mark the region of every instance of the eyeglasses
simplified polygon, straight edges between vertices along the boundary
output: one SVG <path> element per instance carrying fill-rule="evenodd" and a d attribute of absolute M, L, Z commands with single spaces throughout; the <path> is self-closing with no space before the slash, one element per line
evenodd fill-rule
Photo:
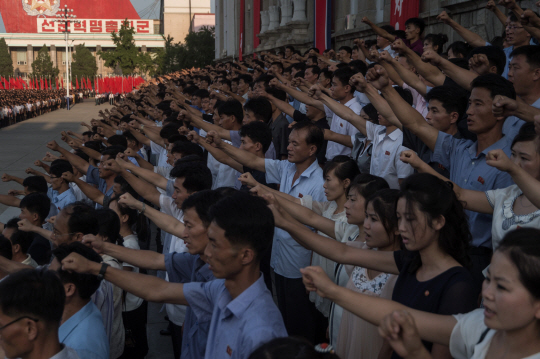
<path fill-rule="evenodd" d="M 29 319 L 35 322 L 37 322 L 40 320 L 27 316 L 23 316 L 16 319 L 1 327 L 0 326 L 0 331 L 1 331 L 11 325 L 23 319 Z"/>
<path fill-rule="evenodd" d="M 515 26 L 513 25 L 509 25 L 505 27 L 507 28 L 506 29 L 510 30 L 521 29 L 524 27 Z"/>

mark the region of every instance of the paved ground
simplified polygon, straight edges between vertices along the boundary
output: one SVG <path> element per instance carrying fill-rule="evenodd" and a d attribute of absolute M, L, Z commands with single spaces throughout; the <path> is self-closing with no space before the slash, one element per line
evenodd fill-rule
<path fill-rule="evenodd" d="M 78 104 L 69 111 L 62 109 L 17 124 L 0 130 L 0 175 L 6 173 L 23 178 L 29 176 L 24 172 L 29 166 L 41 170 L 33 166 L 35 160 L 43 158 L 47 151 L 46 143 L 52 140 L 56 140 L 60 144 L 66 145 L 60 140 L 60 132 L 64 130 L 70 130 L 78 132 L 84 131 L 80 124 L 81 120 L 89 123 L 92 118 L 96 118 L 100 109 L 110 108 L 108 105 L 95 106 L 93 99 L 86 102 Z M 148 320 L 148 338 L 150 349 L 147 359 L 172 358 L 172 346 L 170 337 L 160 336 L 159 331 L 167 326 L 163 313 L 158 313 L 162 305 L 151 303 L 149 307 Z M 18 214 L 18 209 L 10 208 L 0 204 L 0 222 L 4 222 Z M 20 185 L 14 182 L 5 183 L 0 181 L 0 193 L 5 194 L 11 189 L 23 189 Z"/>

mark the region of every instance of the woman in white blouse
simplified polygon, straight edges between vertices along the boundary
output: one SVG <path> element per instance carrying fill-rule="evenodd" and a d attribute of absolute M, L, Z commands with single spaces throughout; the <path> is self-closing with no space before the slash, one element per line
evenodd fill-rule
<path fill-rule="evenodd" d="M 320 267 L 308 267 L 302 270 L 306 288 L 332 300 L 362 318 L 380 326 L 378 331 L 392 346 L 398 355 L 404 358 L 426 359 L 432 357 L 423 345 L 420 339 L 449 346 L 452 357 L 457 359 L 512 358 L 540 359 L 540 278 L 540 229 L 522 228 L 507 234 L 494 253 L 482 291 L 484 309 L 475 310 L 467 314 L 449 315 L 440 315 L 413 310 L 395 302 L 354 292 L 336 285 L 329 279 Z"/>

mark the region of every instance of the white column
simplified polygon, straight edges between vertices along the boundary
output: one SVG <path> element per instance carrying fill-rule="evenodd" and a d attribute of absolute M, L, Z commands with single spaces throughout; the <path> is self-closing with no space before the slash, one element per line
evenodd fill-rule
<path fill-rule="evenodd" d="M 293 12 L 293 7 L 292 0 L 282 0 L 280 1 L 281 5 L 281 21 L 280 26 L 284 26 L 291 21 Z"/>
<path fill-rule="evenodd" d="M 293 0 L 294 4 L 294 11 L 292 19 L 292 21 L 307 21 L 306 14 L 306 0 Z"/>
<path fill-rule="evenodd" d="M 270 22 L 268 30 L 273 30 L 279 27 L 279 7 L 277 6 L 270 6 L 269 9 L 269 14 Z"/>
<path fill-rule="evenodd" d="M 260 11 L 261 19 L 261 28 L 260 33 L 263 33 L 267 31 L 269 27 L 270 20 L 269 15 L 269 11 Z"/>

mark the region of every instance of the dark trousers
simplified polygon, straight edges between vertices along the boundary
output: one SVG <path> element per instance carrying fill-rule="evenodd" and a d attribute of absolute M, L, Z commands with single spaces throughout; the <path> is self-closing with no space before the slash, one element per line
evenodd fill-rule
<path fill-rule="evenodd" d="M 182 326 L 175 325 L 173 322 L 169 321 L 169 325 L 168 328 L 171 333 L 171 338 L 172 340 L 174 357 L 175 359 L 179 359 L 181 354 L 182 342 Z"/>
<path fill-rule="evenodd" d="M 278 307 L 283 317 L 284 323 L 289 336 L 294 336 L 303 337 L 315 345 L 320 343 L 327 342 L 326 337 L 326 331 L 328 324 L 328 320 L 315 307 L 313 303 L 309 301 L 309 296 L 303 283 L 301 278 L 295 279 L 287 278 L 275 273 L 275 285 Z"/>
<path fill-rule="evenodd" d="M 138 359 L 144 359 L 149 350 L 147 336 L 147 313 L 148 303 L 145 300 L 137 309 L 127 312 L 122 312 L 124 327 L 125 327 L 126 335 L 125 346 L 124 351 L 120 359 L 129 359 L 133 358 Z"/>

